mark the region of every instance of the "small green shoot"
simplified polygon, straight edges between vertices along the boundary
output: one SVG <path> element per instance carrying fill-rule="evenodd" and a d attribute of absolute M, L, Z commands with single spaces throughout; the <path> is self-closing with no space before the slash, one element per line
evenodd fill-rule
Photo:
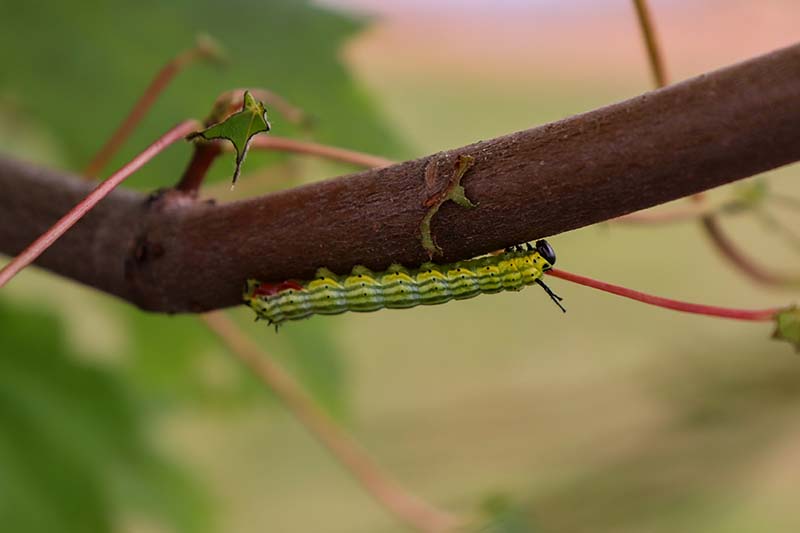
<path fill-rule="evenodd" d="M 270 123 L 268 122 L 266 110 L 263 103 L 253 97 L 247 90 L 244 94 L 242 110 L 229 116 L 224 120 L 205 129 L 187 136 L 189 140 L 200 138 L 205 140 L 226 139 L 232 143 L 236 152 L 236 164 L 232 180 L 232 187 L 236 182 L 241 170 L 241 166 L 247 153 L 251 140 L 256 134 L 270 131 Z"/>

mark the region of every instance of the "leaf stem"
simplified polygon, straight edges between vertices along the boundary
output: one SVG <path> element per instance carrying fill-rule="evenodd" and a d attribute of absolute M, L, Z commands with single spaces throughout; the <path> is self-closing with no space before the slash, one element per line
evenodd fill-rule
<path fill-rule="evenodd" d="M 456 516 L 436 508 L 404 489 L 374 462 L 365 450 L 361 447 L 316 405 L 309 395 L 299 386 L 289 374 L 247 337 L 235 323 L 221 312 L 202 315 L 201 319 L 208 328 L 215 333 L 230 352 L 234 356 L 258 377 L 281 401 L 284 405 L 362 486 L 378 503 L 404 522 L 418 530 L 431 533 L 450 531 L 456 528 L 461 522 Z"/>
<path fill-rule="evenodd" d="M 268 137 L 255 137 L 251 143 L 251 149 L 271 150 L 292 152 L 310 155 L 369 168 L 378 168 L 394 165 L 394 161 L 382 157 L 342 148 L 312 142 L 273 136 Z"/>
<path fill-rule="evenodd" d="M 180 180 L 175 187 L 176 190 L 196 196 L 210 167 L 219 154 L 222 153 L 222 148 L 220 143 L 215 141 L 196 143 L 192 157 L 188 166 L 184 172 Z"/>
<path fill-rule="evenodd" d="M 138 170 L 159 153 L 172 144 L 199 128 L 199 123 L 194 120 L 187 120 L 175 126 L 106 180 L 101 183 L 73 208 L 4 267 L 0 271 L 0 288 L 10 281 L 15 275 L 38 257 L 108 194 L 128 177 Z"/>
<path fill-rule="evenodd" d="M 771 321 L 780 312 L 785 309 L 775 308 L 759 310 L 751 310 L 728 308 L 691 303 L 652 295 L 557 269 L 551 269 L 546 273 L 555 277 L 651 305 L 682 312 L 745 321 Z"/>

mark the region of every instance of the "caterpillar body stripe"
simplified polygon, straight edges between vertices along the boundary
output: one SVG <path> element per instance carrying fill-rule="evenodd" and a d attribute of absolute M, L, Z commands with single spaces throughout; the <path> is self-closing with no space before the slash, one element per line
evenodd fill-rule
<path fill-rule="evenodd" d="M 489 255 L 449 264 L 426 263 L 413 270 L 395 264 L 382 272 L 374 272 L 362 266 L 356 266 L 349 275 L 339 276 L 327 269 L 321 267 L 313 280 L 299 282 L 291 280 L 278 283 L 265 283 L 252 279 L 247 281 L 243 298 L 258 316 L 277 326 L 286 321 L 303 319 L 315 314 L 332 315 L 348 311 L 368 312 L 386 308 L 402 309 L 422 305 L 432 305 L 504 291 L 517 291 L 535 283 L 543 287 L 552 300 L 563 310 L 559 298 L 541 280 L 543 274 L 555 265 L 555 253 L 547 241 L 539 240 L 534 247 L 530 245 L 512 247 L 497 255 Z"/>

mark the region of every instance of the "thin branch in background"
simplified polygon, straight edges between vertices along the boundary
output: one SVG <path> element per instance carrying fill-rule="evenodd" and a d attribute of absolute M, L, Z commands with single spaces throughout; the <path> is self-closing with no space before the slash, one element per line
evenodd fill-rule
<path fill-rule="evenodd" d="M 753 280 L 764 285 L 776 287 L 800 287 L 800 277 L 787 276 L 767 270 L 744 254 L 727 235 L 721 227 L 716 217 L 706 216 L 701 219 L 704 229 L 720 253 L 731 263 Z"/>
<path fill-rule="evenodd" d="M 141 121 L 164 90 L 178 73 L 195 61 L 203 59 L 220 60 L 221 54 L 218 47 L 209 37 L 199 37 L 195 46 L 179 54 L 171 60 L 158 72 L 122 123 L 83 171 L 83 175 L 88 179 L 92 179 L 96 177 L 128 138 Z"/>
<path fill-rule="evenodd" d="M 645 211 L 632 213 L 613 219 L 613 223 L 634 224 L 636 225 L 658 223 L 657 224 L 682 222 L 691 220 L 695 220 L 702 216 L 725 208 L 695 203 L 687 206 L 682 206 L 667 210 Z"/>
<path fill-rule="evenodd" d="M 754 214 L 759 221 L 771 230 L 782 235 L 795 251 L 800 251 L 800 235 L 790 227 L 765 209 L 759 209 L 754 211 Z"/>
<path fill-rule="evenodd" d="M 236 324 L 221 312 L 200 316 L 203 323 L 216 334 L 232 354 L 258 377 L 281 401 L 285 406 L 307 429 L 365 489 L 378 503 L 404 522 L 418 530 L 430 533 L 452 531 L 462 523 L 456 516 L 436 508 L 404 489 L 375 463 L 361 447 L 323 412 L 289 374 L 271 359 L 240 330 Z"/>
<path fill-rule="evenodd" d="M 659 45 L 647 0 L 633 0 L 646 48 L 649 62 L 656 86 L 661 87 L 665 86 L 669 83 L 664 61 Z"/>
<path fill-rule="evenodd" d="M 651 305 L 682 312 L 729 319 L 764 322 L 773 320 L 784 308 L 777 308 L 758 310 L 735 309 L 697 304 L 656 296 L 571 273 L 557 269 L 550 269 L 546 274 L 562 279 Z"/>
<path fill-rule="evenodd" d="M 110 177 L 101 183 L 80 202 L 3 268 L 0 272 L 0 288 L 10 281 L 17 273 L 31 263 L 76 223 L 110 192 L 159 153 L 175 142 L 182 139 L 200 126 L 196 120 L 189 120 L 181 123 L 170 130 Z"/>
<path fill-rule="evenodd" d="M 311 155 L 331 160 L 368 168 L 381 168 L 396 164 L 396 162 L 382 157 L 342 148 L 311 142 L 273 136 L 268 137 L 255 137 L 251 144 L 251 149 L 283 151 Z"/>
<path fill-rule="evenodd" d="M 769 192 L 768 195 L 769 200 L 773 201 L 777 205 L 796 211 L 800 210 L 800 198 L 796 198 L 791 196 L 786 195 L 772 192 Z"/>

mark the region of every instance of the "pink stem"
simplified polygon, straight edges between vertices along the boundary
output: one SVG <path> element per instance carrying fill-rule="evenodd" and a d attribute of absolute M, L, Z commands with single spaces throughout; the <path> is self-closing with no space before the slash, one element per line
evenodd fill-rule
<path fill-rule="evenodd" d="M 293 139 L 274 136 L 264 137 L 254 137 L 251 143 L 251 149 L 258 149 L 293 152 L 311 155 L 370 168 L 379 168 L 393 165 L 397 162 L 382 157 L 327 145 Z"/>
<path fill-rule="evenodd" d="M 15 275 L 38 257 L 108 194 L 128 177 L 144 165 L 167 147 L 200 127 L 199 123 L 194 120 L 187 120 L 174 127 L 110 177 L 101 183 L 78 204 L 3 268 L 0 272 L 0 288 L 10 281 Z"/>
<path fill-rule="evenodd" d="M 690 303 L 656 296 L 571 273 L 556 269 L 550 269 L 547 274 L 576 283 L 614 294 L 652 305 L 683 312 L 738 320 L 753 321 L 771 321 L 782 309 L 778 308 L 759 310 L 748 310 L 727 308 Z"/>

